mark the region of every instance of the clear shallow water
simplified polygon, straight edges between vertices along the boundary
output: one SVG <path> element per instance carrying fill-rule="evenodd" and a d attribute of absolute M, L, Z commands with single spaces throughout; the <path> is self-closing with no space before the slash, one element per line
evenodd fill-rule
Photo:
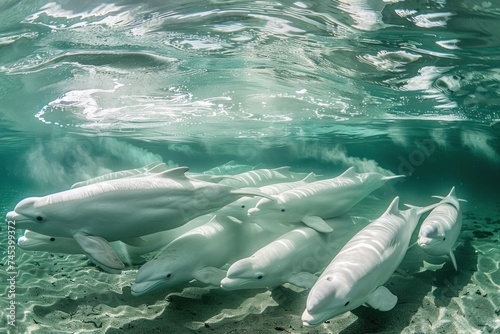
<path fill-rule="evenodd" d="M 498 268 L 498 254 L 488 250 L 482 241 L 498 246 L 498 227 L 484 219 L 497 221 L 500 154 L 500 102 L 499 3 L 482 1 L 431 1 L 427 2 L 331 1 L 322 4 L 306 1 L 269 2 L 237 1 L 145 2 L 127 1 L 110 3 L 88 2 L 5 1 L 0 4 L 0 179 L 2 190 L 2 214 L 12 209 L 21 198 L 65 189 L 72 183 L 110 171 L 138 167 L 154 160 L 189 166 L 193 171 L 202 171 L 231 160 L 268 168 L 288 165 L 297 171 L 314 171 L 331 176 L 353 164 L 362 170 L 388 170 L 408 176 L 393 189 L 408 202 L 424 203 L 430 195 L 446 193 L 453 184 L 469 202 L 468 210 L 477 217 L 463 220 L 471 228 L 464 238 L 472 240 L 466 250 L 485 253 L 486 260 L 471 259 L 470 268 L 480 276 L 483 260 Z M 486 312 L 484 323 L 495 329 L 494 311 L 498 308 L 498 293 L 490 312 Z M 473 274 L 466 274 L 457 294 L 464 293 Z M 493 285 L 498 284 L 498 270 L 491 269 Z M 34 306 L 27 306 L 25 317 L 29 319 Z M 474 231 L 491 231 L 494 235 L 482 234 Z M 454 310 L 445 304 L 442 312 Z M 33 260 L 24 254 L 26 265 Z M 476 322 L 471 328 L 482 329 Z M 45 275 L 38 270 L 32 275 Z"/>

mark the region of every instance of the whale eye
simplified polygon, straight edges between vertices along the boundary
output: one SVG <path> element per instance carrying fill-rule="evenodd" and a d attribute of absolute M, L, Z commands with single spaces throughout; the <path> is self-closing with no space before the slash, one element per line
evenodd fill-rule
<path fill-rule="evenodd" d="M 43 221 L 43 217 L 41 216 L 37 216 L 36 219 L 38 221 Z"/>
<path fill-rule="evenodd" d="M 256 278 L 258 279 L 262 279 L 263 277 L 263 275 L 260 275 Z"/>
<path fill-rule="evenodd" d="M 241 208 L 245 208 L 245 205 L 241 205 Z"/>
<path fill-rule="evenodd" d="M 169 274 L 166 275 L 167 278 L 170 278 L 171 276 L 170 272 Z"/>
<path fill-rule="evenodd" d="M 281 212 L 285 212 L 285 209 L 281 209 Z"/>
<path fill-rule="evenodd" d="M 349 305 L 350 302 L 348 300 L 344 305 L 344 307 Z"/>
<path fill-rule="evenodd" d="M 443 241 L 447 240 L 446 239 L 446 237 L 443 237 Z"/>
<path fill-rule="evenodd" d="M 51 236 L 50 241 L 55 241 L 55 239 L 56 238 L 52 237 Z"/>

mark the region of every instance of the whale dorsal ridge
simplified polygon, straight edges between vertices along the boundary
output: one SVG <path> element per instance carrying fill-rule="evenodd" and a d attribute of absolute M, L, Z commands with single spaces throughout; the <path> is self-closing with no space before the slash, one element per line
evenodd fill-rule
<path fill-rule="evenodd" d="M 187 176 L 184 174 L 190 169 L 187 167 L 179 167 L 171 169 L 170 169 L 160 173 L 153 175 L 156 177 L 168 178 L 173 179 L 187 179 Z"/>
<path fill-rule="evenodd" d="M 273 171 L 278 172 L 289 172 L 289 171 L 291 167 L 289 166 L 284 166 L 282 167 L 274 168 Z"/>
<path fill-rule="evenodd" d="M 355 168 L 356 167 L 352 166 L 349 168 L 340 175 L 339 177 L 353 177 L 357 174 L 355 170 Z"/>
<path fill-rule="evenodd" d="M 399 198 L 398 196 L 394 198 L 394 199 L 389 206 L 386 212 L 386 213 L 394 215 L 398 215 L 400 214 L 399 205 Z"/>

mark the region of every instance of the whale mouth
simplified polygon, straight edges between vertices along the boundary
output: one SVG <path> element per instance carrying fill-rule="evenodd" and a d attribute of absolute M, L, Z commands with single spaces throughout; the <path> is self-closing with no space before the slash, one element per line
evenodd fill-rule
<path fill-rule="evenodd" d="M 29 239 L 24 236 L 20 236 L 22 237 L 19 237 L 17 243 L 20 248 L 28 250 L 30 249 L 39 246 L 44 243 L 42 241 L 38 241 L 33 239 Z"/>
<path fill-rule="evenodd" d="M 131 294 L 134 296 L 140 296 L 148 294 L 163 287 L 163 286 L 165 282 L 161 280 L 156 280 L 158 281 L 149 281 L 138 283 L 133 284 L 131 288 Z"/>
<path fill-rule="evenodd" d="M 258 215 L 262 213 L 262 210 L 258 208 L 251 208 L 247 211 L 247 215 L 250 216 L 254 216 Z"/>
<path fill-rule="evenodd" d="M 14 226 L 17 228 L 23 228 L 22 225 L 26 223 L 31 224 L 36 222 L 30 218 L 18 213 L 14 211 L 9 211 L 11 212 L 8 212 L 5 219 L 5 224 Z"/>
<path fill-rule="evenodd" d="M 301 317 L 302 322 L 304 327 L 309 327 L 309 328 L 318 326 L 320 324 L 325 321 L 321 320 L 319 320 L 314 317 L 310 314 L 308 313 L 307 308 L 303 313 Z"/>
<path fill-rule="evenodd" d="M 252 288 L 252 287 L 247 285 L 248 281 L 247 281 L 243 279 L 234 279 L 226 277 L 221 280 L 220 285 L 221 288 L 227 290 L 235 290 L 248 288 Z"/>
<path fill-rule="evenodd" d="M 425 248 L 431 247 L 434 246 L 432 245 L 437 243 L 437 240 L 430 238 L 424 237 L 422 237 L 418 239 L 417 244 L 420 246 L 418 247 Z"/>

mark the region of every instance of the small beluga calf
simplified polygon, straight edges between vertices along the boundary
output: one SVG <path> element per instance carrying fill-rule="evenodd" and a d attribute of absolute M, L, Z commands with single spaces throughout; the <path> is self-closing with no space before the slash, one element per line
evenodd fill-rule
<path fill-rule="evenodd" d="M 330 233 L 321 233 L 306 226 L 302 226 L 288 232 L 261 248 L 250 256 L 237 261 L 230 266 L 225 277 L 221 282 L 221 288 L 228 290 L 267 288 L 272 289 L 285 283 L 290 283 L 303 288 L 311 288 L 318 278 L 315 274 L 324 268 L 350 238 L 368 223 L 368 220 L 360 217 L 352 218 L 347 214 L 342 216 L 326 220 L 327 224 L 335 230 Z"/>
<path fill-rule="evenodd" d="M 453 252 L 453 248 L 457 240 L 461 230 L 462 224 L 462 213 L 459 201 L 465 201 L 457 198 L 455 194 L 455 188 L 454 186 L 446 197 L 432 196 L 442 199 L 437 207 L 433 209 L 423 222 L 420 228 L 417 242 L 420 248 L 426 253 L 433 256 L 438 256 L 449 255 L 455 269 L 457 271 L 457 263 Z"/>
<path fill-rule="evenodd" d="M 120 272 L 124 265 L 108 242 L 119 240 L 131 245 L 140 245 L 145 242 L 140 236 L 176 228 L 199 216 L 212 212 L 243 196 L 267 196 L 255 190 L 245 190 L 223 185 L 188 178 L 185 174 L 187 167 L 180 167 L 145 176 L 118 178 L 94 183 L 42 197 L 31 197 L 21 200 L 12 211 L 7 214 L 6 221 L 15 221 L 16 228 L 29 230 L 54 237 L 72 237 L 92 261 L 109 272 Z"/>
<path fill-rule="evenodd" d="M 397 304 L 397 298 L 384 285 L 399 265 L 405 255 L 412 235 L 422 214 L 434 208 L 437 204 L 422 208 L 414 207 L 401 212 L 398 207 L 400 197 L 396 197 L 382 216 L 373 221 L 361 230 L 351 239 L 345 245 L 325 269 L 310 291 L 306 303 L 306 308 L 302 316 L 303 326 L 314 327 L 331 318 L 364 305 L 383 311 L 389 311 Z"/>
<path fill-rule="evenodd" d="M 288 190 L 276 195 L 271 196 L 274 200 L 267 198 L 260 199 L 255 207 L 248 210 L 248 215 L 255 217 L 257 223 L 267 228 L 272 229 L 269 224 L 280 224 L 302 222 L 308 226 L 320 232 L 331 232 L 332 228 L 325 223 L 324 219 L 340 216 L 346 213 L 356 204 L 373 191 L 385 184 L 387 180 L 404 177 L 404 175 L 385 176 L 377 172 L 356 173 L 353 166 L 337 177 L 313 182 L 306 185 Z"/>

